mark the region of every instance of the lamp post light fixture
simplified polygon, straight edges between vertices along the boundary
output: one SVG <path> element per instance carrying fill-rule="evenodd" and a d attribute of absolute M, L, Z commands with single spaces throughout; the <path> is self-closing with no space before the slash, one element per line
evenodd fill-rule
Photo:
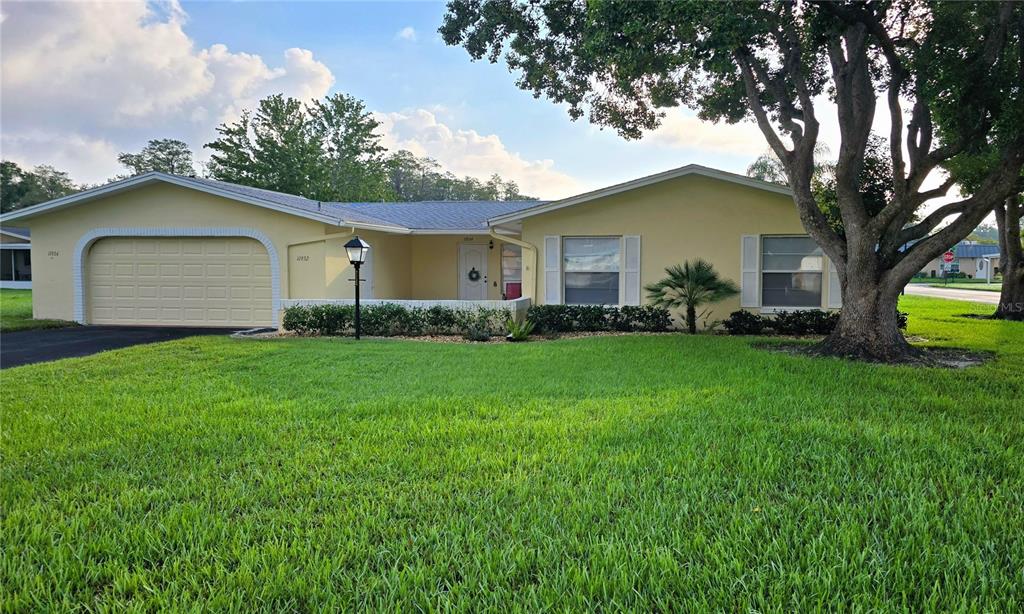
<path fill-rule="evenodd" d="M 360 266 L 365 262 L 370 246 L 356 235 L 344 245 L 350 262 L 353 265 L 355 273 L 353 281 L 355 282 L 355 316 L 354 320 L 355 328 L 355 339 L 360 339 L 361 332 L 360 321 L 360 278 Z"/>

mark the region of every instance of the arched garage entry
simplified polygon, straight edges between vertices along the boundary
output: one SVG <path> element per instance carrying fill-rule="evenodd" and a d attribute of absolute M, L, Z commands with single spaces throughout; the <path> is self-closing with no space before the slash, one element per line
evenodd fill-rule
<path fill-rule="evenodd" d="M 75 275 L 76 317 L 80 322 L 101 325 L 138 325 L 234 327 L 276 326 L 279 301 L 279 270 L 276 252 L 267 238 L 257 231 L 242 229 L 101 229 L 90 233 L 80 241 Z"/>

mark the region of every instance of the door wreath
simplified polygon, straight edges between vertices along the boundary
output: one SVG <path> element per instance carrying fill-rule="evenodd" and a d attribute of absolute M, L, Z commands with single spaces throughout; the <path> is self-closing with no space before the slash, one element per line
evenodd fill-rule
<path fill-rule="evenodd" d="M 480 272 L 475 269 L 475 267 L 469 271 L 467 275 L 469 280 L 473 282 L 479 281 L 481 277 Z"/>

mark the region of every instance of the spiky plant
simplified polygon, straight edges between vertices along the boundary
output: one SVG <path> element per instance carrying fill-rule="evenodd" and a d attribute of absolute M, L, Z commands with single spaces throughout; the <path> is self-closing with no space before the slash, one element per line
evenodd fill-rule
<path fill-rule="evenodd" d="M 696 334 L 696 309 L 702 305 L 716 302 L 738 294 L 739 290 L 733 281 L 721 278 L 710 263 L 701 258 L 665 268 L 668 277 L 644 287 L 652 304 L 670 309 L 677 308 L 684 308 L 687 327 L 690 334 Z"/>

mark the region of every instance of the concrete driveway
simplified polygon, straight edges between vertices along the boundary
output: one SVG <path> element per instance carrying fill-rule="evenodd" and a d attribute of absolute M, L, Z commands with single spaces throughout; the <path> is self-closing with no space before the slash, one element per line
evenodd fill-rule
<path fill-rule="evenodd" d="M 103 351 L 136 345 L 167 341 L 200 335 L 227 335 L 242 329 L 169 327 L 83 326 L 70 328 L 33 330 L 12 332 L 0 334 L 0 368 L 5 368 L 65 358 L 85 356 Z"/>
<path fill-rule="evenodd" d="M 995 305 L 999 303 L 1000 293 L 980 290 L 967 290 L 929 286 L 921 284 L 908 284 L 905 288 L 906 294 L 975 302 L 991 304 Z"/>

